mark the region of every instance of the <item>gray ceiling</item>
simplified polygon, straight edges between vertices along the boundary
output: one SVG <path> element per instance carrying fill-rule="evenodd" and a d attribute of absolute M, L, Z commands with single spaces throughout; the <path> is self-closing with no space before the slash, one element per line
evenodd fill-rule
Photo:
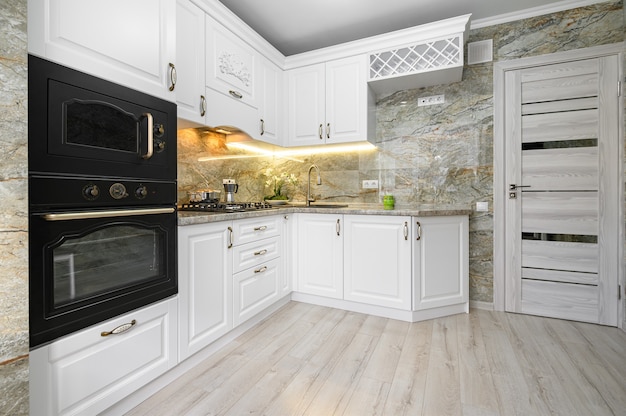
<path fill-rule="evenodd" d="M 543 6 L 561 6 L 565 9 L 582 5 L 601 2 L 606 0 L 425 0 L 218 0 L 239 17 L 286 56 L 409 27 L 470 13 L 472 22 Z"/>

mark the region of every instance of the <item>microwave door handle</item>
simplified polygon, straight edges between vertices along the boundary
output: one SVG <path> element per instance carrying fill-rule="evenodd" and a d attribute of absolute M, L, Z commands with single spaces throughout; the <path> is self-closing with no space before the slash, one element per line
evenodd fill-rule
<path fill-rule="evenodd" d="M 140 215 L 163 214 L 167 214 L 175 212 L 175 208 L 171 207 L 167 208 L 135 209 L 118 210 L 98 211 L 68 212 L 70 213 L 48 213 L 40 215 L 47 221 L 62 221 L 86 219 L 94 219 L 131 216 Z"/>
<path fill-rule="evenodd" d="M 153 155 L 153 117 L 151 113 L 146 113 L 142 114 L 147 118 L 148 123 L 147 130 L 148 135 L 147 138 L 147 153 L 143 155 L 142 156 L 143 159 L 150 159 Z"/>

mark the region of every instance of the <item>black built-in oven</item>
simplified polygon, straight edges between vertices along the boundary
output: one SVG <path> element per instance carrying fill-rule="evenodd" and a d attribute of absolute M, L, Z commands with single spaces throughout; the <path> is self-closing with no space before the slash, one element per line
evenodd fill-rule
<path fill-rule="evenodd" d="M 168 297 L 177 293 L 177 259 L 176 108 L 174 104 L 29 55 L 29 273 L 30 347 L 34 348 L 86 327 Z"/>

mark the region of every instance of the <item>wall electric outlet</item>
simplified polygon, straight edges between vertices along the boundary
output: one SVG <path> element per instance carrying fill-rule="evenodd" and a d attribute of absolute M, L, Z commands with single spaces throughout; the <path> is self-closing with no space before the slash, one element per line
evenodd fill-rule
<path fill-rule="evenodd" d="M 483 212 L 487 212 L 489 209 L 489 203 L 485 201 L 481 201 L 476 203 L 476 211 Z"/>
<path fill-rule="evenodd" d="M 378 189 L 378 180 L 363 180 L 362 183 L 362 188 L 365 189 Z"/>
<path fill-rule="evenodd" d="M 418 107 L 432 105 L 441 104 L 445 103 L 445 95 L 440 95 L 423 97 L 419 97 L 418 100 Z"/>

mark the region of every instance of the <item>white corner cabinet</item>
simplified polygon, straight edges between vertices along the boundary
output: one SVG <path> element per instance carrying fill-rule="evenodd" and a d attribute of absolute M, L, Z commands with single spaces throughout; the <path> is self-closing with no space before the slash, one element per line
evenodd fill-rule
<path fill-rule="evenodd" d="M 367 63 L 364 54 L 352 57 L 338 59 L 318 64 L 291 69 L 287 71 L 288 89 L 288 146 L 331 144 L 364 141 L 373 133 L 374 119 L 368 116 L 368 110 L 374 106 L 374 98 L 366 82 Z"/>
<path fill-rule="evenodd" d="M 112 0 L 104 2 L 91 2 L 80 0 L 28 0 L 28 52 L 32 54 L 104 79 L 171 101 L 175 101 L 176 64 L 176 0 Z"/>
<path fill-rule="evenodd" d="M 282 297 L 284 284 L 282 231 L 284 227 L 283 216 L 272 216 L 178 227 L 179 261 L 180 337 L 180 361 L 184 360 L 273 304 Z"/>
<path fill-rule="evenodd" d="M 98 414 L 158 377 L 177 364 L 177 296 L 106 321 L 75 333 L 30 352 L 30 415 L 93 415 Z M 103 337 L 102 333 L 135 322 L 128 330 Z"/>
<path fill-rule="evenodd" d="M 413 218 L 414 235 L 413 254 L 414 283 L 413 290 L 413 309 L 418 311 L 437 308 L 453 307 L 460 304 L 462 309 L 456 312 L 468 312 L 469 292 L 469 234 L 468 216 L 442 216 Z"/>
<path fill-rule="evenodd" d="M 316 214 L 298 213 L 297 217 L 296 250 L 296 283 L 294 287 L 294 299 L 410 321 L 414 321 L 468 311 L 469 302 L 468 295 L 468 215 L 454 216 L 415 217 L 388 215 Z"/>

